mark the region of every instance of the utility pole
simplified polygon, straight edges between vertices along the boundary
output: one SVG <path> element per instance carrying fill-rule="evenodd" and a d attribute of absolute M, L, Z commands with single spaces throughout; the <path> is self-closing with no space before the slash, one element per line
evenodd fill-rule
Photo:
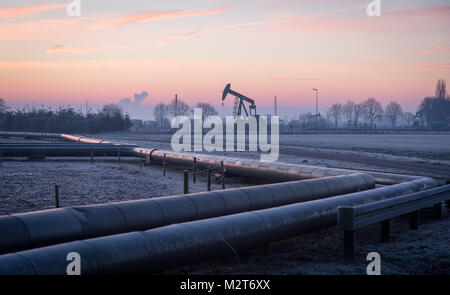
<path fill-rule="evenodd" d="M 274 116 L 278 116 L 277 103 L 277 99 L 275 95 L 274 100 Z"/>
<path fill-rule="evenodd" d="M 88 102 L 86 99 L 86 116 L 88 113 Z"/>
<path fill-rule="evenodd" d="M 176 116 L 180 115 L 178 113 L 178 98 L 176 93 L 175 96 L 175 112 Z"/>

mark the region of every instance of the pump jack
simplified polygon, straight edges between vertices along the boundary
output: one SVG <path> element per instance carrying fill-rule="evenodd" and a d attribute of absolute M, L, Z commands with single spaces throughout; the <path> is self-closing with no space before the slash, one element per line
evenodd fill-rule
<path fill-rule="evenodd" d="M 247 97 L 237 92 L 230 89 L 231 86 L 229 82 L 224 89 L 222 97 L 222 102 L 223 102 L 228 94 L 234 95 L 236 99 L 234 104 L 233 113 L 234 117 L 239 117 L 241 116 L 242 108 L 243 108 L 247 117 L 253 115 L 256 116 L 256 105 L 254 104 L 254 100 Z M 247 110 L 244 104 L 244 100 L 245 101 L 249 103 L 249 112 L 247 112 Z M 253 110 L 253 114 L 252 115 L 252 110 Z"/>

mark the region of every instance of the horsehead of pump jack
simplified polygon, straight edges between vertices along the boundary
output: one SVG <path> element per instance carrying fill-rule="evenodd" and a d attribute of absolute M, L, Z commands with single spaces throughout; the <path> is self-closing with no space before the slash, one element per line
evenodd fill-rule
<path fill-rule="evenodd" d="M 251 115 L 247 117 L 237 116 L 225 116 L 225 137 L 224 134 L 223 121 L 221 117 L 217 116 L 209 116 L 203 119 L 202 112 L 202 108 L 194 108 L 193 131 L 192 130 L 192 123 L 188 116 L 177 116 L 171 119 L 171 128 L 179 129 L 173 135 L 171 141 L 171 146 L 174 151 L 191 151 L 192 147 L 192 142 L 191 138 L 193 135 L 193 150 L 211 152 L 216 151 L 223 152 L 225 143 L 225 151 L 235 151 L 235 140 L 237 136 L 236 151 L 246 151 L 246 126 L 248 126 L 248 151 L 258 151 L 258 145 L 261 152 L 260 159 L 263 162 L 273 162 L 278 160 L 279 154 L 279 116 L 255 116 Z M 204 135 L 204 129 L 209 129 Z M 268 124 L 268 117 L 270 117 L 270 124 Z"/>

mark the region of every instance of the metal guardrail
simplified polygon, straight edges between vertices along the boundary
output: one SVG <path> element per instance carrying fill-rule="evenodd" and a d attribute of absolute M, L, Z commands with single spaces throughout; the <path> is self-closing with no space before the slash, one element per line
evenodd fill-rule
<path fill-rule="evenodd" d="M 419 224 L 419 210 L 430 207 L 434 207 L 434 215 L 436 219 L 441 219 L 446 208 L 442 206 L 445 201 L 449 206 L 450 200 L 450 184 L 394 198 L 356 206 L 338 206 L 337 217 L 338 230 L 344 231 L 344 257 L 352 259 L 354 257 L 355 239 L 355 231 L 360 228 L 376 223 L 381 222 L 381 241 L 385 242 L 389 241 L 390 231 L 390 219 L 404 215 L 409 214 L 410 218 L 410 228 L 416 230 Z"/>

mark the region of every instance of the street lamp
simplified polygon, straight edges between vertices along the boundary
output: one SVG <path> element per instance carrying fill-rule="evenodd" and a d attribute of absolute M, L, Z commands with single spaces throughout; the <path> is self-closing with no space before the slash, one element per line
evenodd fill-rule
<path fill-rule="evenodd" d="M 313 87 L 313 90 L 316 94 L 316 106 L 315 121 L 315 126 L 317 130 L 318 124 L 318 115 L 319 117 L 318 112 L 318 89 L 314 88 Z"/>

